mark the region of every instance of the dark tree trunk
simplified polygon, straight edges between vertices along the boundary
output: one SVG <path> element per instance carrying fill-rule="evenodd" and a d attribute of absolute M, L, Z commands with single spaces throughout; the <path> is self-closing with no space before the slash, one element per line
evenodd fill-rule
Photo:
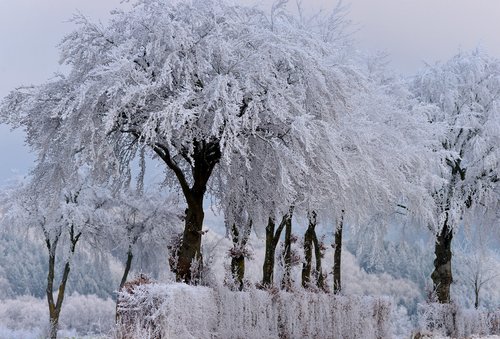
<path fill-rule="evenodd" d="M 321 245 L 318 240 L 315 230 L 314 229 L 313 236 L 313 240 L 315 256 L 316 263 L 315 267 L 316 275 L 316 285 L 319 289 L 324 290 L 326 291 L 325 278 L 322 271 L 322 259 L 323 255 Z"/>
<path fill-rule="evenodd" d="M 127 253 L 127 258 L 123 275 L 120 283 L 119 290 L 120 291 L 125 284 L 128 278 L 128 275 L 130 271 L 133 258 L 132 245 L 129 245 Z"/>
<path fill-rule="evenodd" d="M 287 215 L 285 215 L 282 220 L 276 231 L 275 230 L 275 221 L 273 217 L 269 217 L 268 224 L 266 227 L 266 238 L 265 255 L 263 267 L 263 272 L 262 287 L 266 288 L 273 286 L 273 278 L 275 259 L 275 253 L 277 245 L 283 229 L 286 223 Z"/>
<path fill-rule="evenodd" d="M 201 240 L 204 215 L 203 202 L 208 182 L 215 166 L 219 161 L 221 156 L 219 144 L 217 140 L 214 141 L 194 141 L 194 149 L 191 155 L 186 153 L 180 154 L 191 167 L 192 181 L 191 186 L 186 178 L 186 174 L 176 161 L 171 156 L 168 147 L 158 143 L 153 145 L 153 149 L 174 173 L 180 185 L 188 206 L 185 219 L 185 227 L 179 249 L 174 254 L 176 257 L 176 263 L 174 271 L 176 275 L 176 280 L 194 284 L 199 283 L 201 277 L 203 261 L 201 251 Z M 196 267 L 192 267 L 193 263 Z"/>
<path fill-rule="evenodd" d="M 478 309 L 479 305 L 479 286 L 478 288 L 477 283 L 476 281 L 475 292 L 475 301 L 474 306 L 475 304 L 475 309 Z"/>
<path fill-rule="evenodd" d="M 309 222 L 308 227 L 304 235 L 304 261 L 302 271 L 302 284 L 303 288 L 310 288 L 310 278 L 312 266 L 312 253 L 314 234 L 315 236 L 316 217 L 315 212 L 309 213 Z"/>
<path fill-rule="evenodd" d="M 47 281 L 47 285 L 46 294 L 48 303 L 49 311 L 49 322 L 50 320 L 49 329 L 49 338 L 53 339 L 57 338 L 57 334 L 59 317 L 59 310 L 57 310 L 53 295 L 53 288 L 55 273 L 55 250 L 58 242 L 54 242 L 52 252 L 49 245 L 49 264 Z"/>
<path fill-rule="evenodd" d="M 311 287 L 311 277 L 313 248 L 314 248 L 315 264 L 315 273 L 316 285 L 320 290 L 325 290 L 325 278 L 322 271 L 322 259 L 323 255 L 322 250 L 322 246 L 317 238 L 316 231 L 317 222 L 316 217 L 316 213 L 314 211 L 308 214 L 309 224 L 304 237 L 304 245 L 305 261 L 303 265 L 302 276 L 302 285 L 305 289 Z"/>
<path fill-rule="evenodd" d="M 231 257 L 231 273 L 239 291 L 242 291 L 244 287 L 245 262 L 245 260 L 244 256 L 239 256 L 235 257 Z"/>
<path fill-rule="evenodd" d="M 49 336 L 52 339 L 56 339 L 57 335 L 59 318 L 65 294 L 65 290 L 70 271 L 70 259 L 65 263 L 62 277 L 58 289 L 56 302 L 54 301 L 53 290 L 55 274 L 55 264 L 57 244 L 60 236 L 60 233 L 52 243 L 47 237 L 46 243 L 49 253 L 49 263 L 47 281 L 47 287 L 46 292 L 49 309 L 49 321 L 50 319 Z M 71 225 L 70 232 L 70 248 L 71 256 L 74 254 L 77 243 L 82 233 L 74 234 L 74 227 Z"/>
<path fill-rule="evenodd" d="M 341 263 L 342 243 L 343 221 L 344 215 L 344 211 L 342 210 L 340 218 L 337 226 L 335 230 L 334 241 L 334 265 L 333 269 L 334 289 L 334 293 L 337 294 L 341 292 Z"/>
<path fill-rule="evenodd" d="M 275 249 L 276 247 L 274 243 L 275 221 L 271 216 L 268 221 L 268 224 L 266 228 L 266 236 L 265 255 L 263 267 L 263 274 L 262 287 L 270 287 L 273 283 L 273 275 L 275 256 Z"/>
<path fill-rule="evenodd" d="M 119 287 L 118 292 L 122 292 L 121 291 L 126 282 L 128 278 L 128 275 L 130 271 L 132 263 L 133 257 L 132 246 L 130 243 L 128 249 L 127 254 L 127 258 L 124 271 Z M 115 321 L 118 322 L 119 315 L 118 314 L 118 307 L 119 299 L 118 296 L 116 300 L 115 315 Z"/>
<path fill-rule="evenodd" d="M 176 277 L 177 281 L 183 281 L 187 283 L 198 283 L 201 277 L 202 263 L 201 245 L 202 229 L 204 217 L 203 202 L 204 194 L 200 194 L 195 197 L 194 201 L 188 202 L 188 208 L 186 213 L 185 226 L 181 243 L 177 256 Z M 190 267 L 194 263 L 197 267 Z"/>
<path fill-rule="evenodd" d="M 285 227 L 284 250 L 283 258 L 284 270 L 283 277 L 281 285 L 282 289 L 287 290 L 287 291 L 291 290 L 292 284 L 291 274 L 292 258 L 292 251 L 291 247 L 292 243 L 291 239 L 292 231 L 292 211 L 286 216 Z"/>
<path fill-rule="evenodd" d="M 443 227 L 437 237 L 435 244 L 435 251 L 434 270 L 431 276 L 439 303 L 450 303 L 450 288 L 452 281 L 453 283 L 451 262 L 452 258 L 451 244 L 453 236 L 452 230 L 448 224 L 448 213 L 447 211 Z"/>
<path fill-rule="evenodd" d="M 239 291 L 242 291 L 244 287 L 245 261 L 246 245 L 251 232 L 252 222 L 250 221 L 241 235 L 234 223 L 231 230 L 233 242 L 233 247 L 231 255 L 231 273 Z"/>

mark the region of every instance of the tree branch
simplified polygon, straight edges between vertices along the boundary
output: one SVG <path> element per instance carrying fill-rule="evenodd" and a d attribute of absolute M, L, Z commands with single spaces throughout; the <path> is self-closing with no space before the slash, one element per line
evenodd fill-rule
<path fill-rule="evenodd" d="M 186 198 L 187 199 L 191 199 L 192 193 L 189 185 L 182 170 L 178 165 L 171 157 L 168 148 L 158 143 L 154 143 L 153 149 L 157 155 L 161 158 L 174 173 L 176 176 L 181 186 L 181 188 Z"/>

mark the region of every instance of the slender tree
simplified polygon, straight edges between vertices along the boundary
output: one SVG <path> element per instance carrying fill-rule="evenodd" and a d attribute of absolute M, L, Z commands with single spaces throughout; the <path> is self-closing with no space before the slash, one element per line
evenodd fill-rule
<path fill-rule="evenodd" d="M 344 210 L 342 210 L 340 217 L 335 228 L 334 235 L 334 246 L 333 244 L 334 252 L 334 257 L 333 276 L 334 284 L 333 286 L 335 295 L 341 293 L 341 264 L 342 242 L 342 235 L 344 224 L 343 215 L 344 217 Z"/>
<path fill-rule="evenodd" d="M 291 290 L 292 286 L 292 279 L 291 275 L 292 263 L 292 227 L 293 207 L 291 207 L 288 214 L 286 215 L 285 226 L 285 232 L 283 246 L 283 275 L 281 283 L 281 288 L 287 290 L 287 291 Z"/>
<path fill-rule="evenodd" d="M 48 305 L 50 326 L 48 336 L 56 339 L 59 325 L 59 320 L 74 256 L 77 250 L 77 246 L 82 242 L 82 237 L 89 239 L 99 234 L 105 219 L 102 211 L 108 200 L 106 192 L 89 186 L 85 176 L 77 175 L 80 180 L 65 173 L 57 163 L 41 162 L 33 171 L 33 176 L 29 182 L 18 190 L 12 198 L 15 199 L 10 218 L 13 223 L 23 223 L 34 226 L 42 234 L 48 253 L 46 296 Z M 61 278 L 57 284 L 57 274 L 59 265 L 61 265 Z"/>
<path fill-rule="evenodd" d="M 319 240 L 316 233 L 317 219 L 316 212 L 314 211 L 308 213 L 308 227 L 304 236 L 304 260 L 302 270 L 302 286 L 305 288 L 309 288 L 314 285 L 311 282 L 312 261 L 314 253 L 315 265 L 314 275 L 316 280 L 315 283 L 316 287 L 322 290 L 326 290 L 326 286 L 325 275 L 322 271 L 322 259 L 324 255 L 324 247 L 323 242 Z"/>

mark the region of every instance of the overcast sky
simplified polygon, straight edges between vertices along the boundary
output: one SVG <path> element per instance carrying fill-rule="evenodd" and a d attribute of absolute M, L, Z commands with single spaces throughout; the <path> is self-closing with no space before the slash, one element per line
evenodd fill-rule
<path fill-rule="evenodd" d="M 350 5 L 350 18 L 357 26 L 358 30 L 355 36 L 360 49 L 370 51 L 385 51 L 391 59 L 393 68 L 404 74 L 412 74 L 425 62 L 431 63 L 449 58 L 459 50 L 468 50 L 479 46 L 492 55 L 500 58 L 500 0 L 345 0 L 344 3 Z M 71 31 L 72 25 L 66 21 L 78 10 L 89 17 L 105 21 L 110 10 L 120 5 L 120 0 L 0 0 L 0 98 L 19 85 L 38 84 L 48 79 L 59 69 L 57 44 L 65 34 Z M 21 132 L 11 133 L 6 126 L 0 126 L 0 184 L 17 175 L 26 175 L 32 159 L 23 145 L 23 137 Z M 310 11 L 332 8 L 336 1 L 322 0 L 303 0 L 303 7 Z M 259 0 L 262 7 L 269 7 L 272 0 Z M 250 4 L 253 0 L 240 0 Z"/>

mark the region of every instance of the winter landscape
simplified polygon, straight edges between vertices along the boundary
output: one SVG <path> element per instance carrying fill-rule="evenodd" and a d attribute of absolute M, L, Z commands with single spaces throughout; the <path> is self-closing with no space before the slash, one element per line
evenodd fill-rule
<path fill-rule="evenodd" d="M 384 1 L 353 0 L 349 2 L 302 0 L 229 1 L 211 0 L 52 1 L 0 1 L 0 260 L 0 339 L 39 338 L 500 338 L 500 46 L 498 17 L 500 4 L 492 0 L 482 2 Z"/>

